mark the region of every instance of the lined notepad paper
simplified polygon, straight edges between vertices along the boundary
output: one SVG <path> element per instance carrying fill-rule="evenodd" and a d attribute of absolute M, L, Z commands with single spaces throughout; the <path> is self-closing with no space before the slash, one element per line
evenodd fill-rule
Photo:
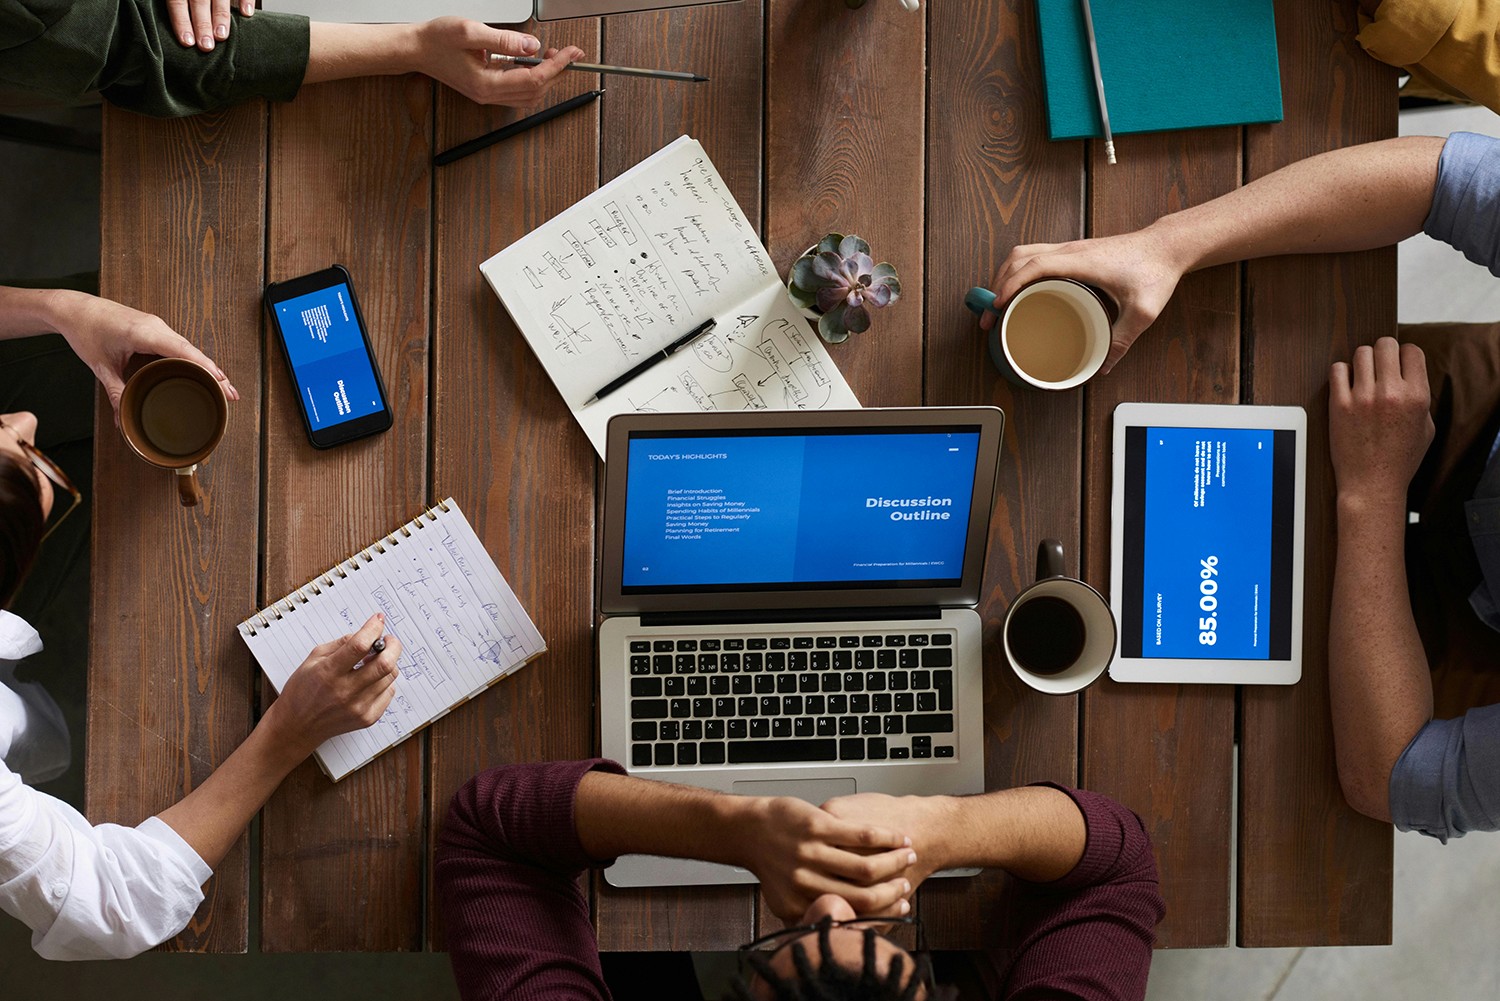
<path fill-rule="evenodd" d="M 544 652 L 547 645 L 454 500 L 449 498 L 245 621 L 237 628 L 278 693 L 314 646 L 356 631 L 375 611 L 385 612 L 385 629 L 403 643 L 393 701 L 380 720 L 368 728 L 334 737 L 317 748 L 316 759 L 335 782 Z"/>

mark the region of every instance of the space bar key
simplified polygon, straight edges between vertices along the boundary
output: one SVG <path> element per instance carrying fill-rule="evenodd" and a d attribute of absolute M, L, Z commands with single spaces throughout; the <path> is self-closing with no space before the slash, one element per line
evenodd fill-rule
<path fill-rule="evenodd" d="M 728 760 L 729 764 L 790 762 L 803 761 L 831 761 L 837 759 L 837 741 L 833 739 L 771 739 L 773 740 L 734 741 L 728 742 Z"/>

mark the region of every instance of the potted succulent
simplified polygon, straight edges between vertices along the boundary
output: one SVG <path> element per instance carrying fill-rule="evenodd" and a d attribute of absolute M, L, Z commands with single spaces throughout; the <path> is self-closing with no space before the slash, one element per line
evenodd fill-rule
<path fill-rule="evenodd" d="M 843 342 L 851 333 L 861 333 L 871 326 L 871 310 L 885 307 L 900 299 L 901 287 L 895 268 L 888 263 L 874 264 L 868 243 L 856 235 L 829 234 L 808 250 L 791 266 L 788 296 L 807 315 L 818 318 L 819 334 L 830 343 Z"/>

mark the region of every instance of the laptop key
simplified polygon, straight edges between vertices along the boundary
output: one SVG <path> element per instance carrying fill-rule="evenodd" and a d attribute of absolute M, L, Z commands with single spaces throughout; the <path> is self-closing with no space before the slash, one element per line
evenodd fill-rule
<path fill-rule="evenodd" d="M 954 747 L 950 745 L 939 745 L 934 748 L 935 757 L 940 758 L 950 758 L 954 757 Z"/>
<path fill-rule="evenodd" d="M 790 695 L 783 698 L 781 712 L 783 716 L 794 717 L 802 715 L 804 710 L 802 696 Z"/>
<path fill-rule="evenodd" d="M 807 671 L 809 662 L 809 654 L 805 651 L 792 651 L 787 658 L 787 665 L 790 670 L 797 671 Z"/>
<path fill-rule="evenodd" d="M 786 669 L 787 661 L 787 656 L 785 652 L 773 652 L 767 654 L 765 659 L 766 669 L 770 671 L 782 671 Z"/>
<path fill-rule="evenodd" d="M 652 657 L 652 673 L 658 675 L 671 674 L 673 665 L 673 659 L 671 655 L 659 654 Z"/>
<path fill-rule="evenodd" d="M 826 700 L 824 696 L 820 695 L 811 695 L 806 698 L 806 713 L 810 716 L 820 716 L 826 713 Z"/>
<path fill-rule="evenodd" d="M 631 701 L 631 716 L 632 720 L 661 719 L 667 718 L 669 714 L 667 701 L 663 699 L 639 699 Z"/>
<path fill-rule="evenodd" d="M 827 696 L 828 708 L 828 712 L 833 715 L 843 715 L 848 712 L 847 697 L 843 695 L 832 695 Z"/>
<path fill-rule="evenodd" d="M 724 744 L 719 742 L 706 742 L 699 745 L 699 760 L 702 765 L 721 764 L 725 762 L 726 753 Z"/>
<path fill-rule="evenodd" d="M 700 641 L 699 648 L 700 652 L 709 651 L 717 651 L 721 649 L 721 641 L 717 639 L 707 639 Z"/>
<path fill-rule="evenodd" d="M 720 666 L 722 671 L 726 673 L 736 673 L 740 670 L 741 664 L 741 655 L 737 653 L 723 653 L 720 658 Z"/>
<path fill-rule="evenodd" d="M 855 738 L 841 739 L 839 743 L 839 760 L 865 760 L 865 754 L 864 739 L 856 737 Z"/>
<path fill-rule="evenodd" d="M 878 692 L 886 690 L 887 684 L 887 674 L 874 671 L 869 671 L 864 673 L 864 682 L 866 690 L 872 692 Z"/>
<path fill-rule="evenodd" d="M 709 679 L 709 693 L 715 696 L 726 695 L 730 693 L 731 679 L 723 676 L 718 676 Z"/>
<path fill-rule="evenodd" d="M 876 652 L 876 666 L 881 669 L 891 669 L 897 667 L 897 651 L 891 650 L 881 650 Z"/>
<path fill-rule="evenodd" d="M 898 735 L 903 733 L 903 717 L 898 715 L 888 715 L 883 718 L 883 733 L 890 735 Z"/>
<path fill-rule="evenodd" d="M 693 743 L 683 743 L 677 745 L 677 765 L 693 765 L 697 764 L 697 745 Z"/>
<path fill-rule="evenodd" d="M 856 648 L 860 646 L 860 638 L 856 636 L 839 636 L 838 645 L 842 648 Z"/>
<path fill-rule="evenodd" d="M 693 712 L 693 716 L 698 719 L 709 717 L 713 715 L 714 705 L 713 699 L 705 697 L 692 699 Z"/>
<path fill-rule="evenodd" d="M 748 676 L 741 675 L 731 679 L 732 693 L 736 695 L 741 695 L 750 694 L 753 690 L 753 679 Z"/>
<path fill-rule="evenodd" d="M 632 722 L 632 741 L 653 741 L 657 739 L 657 725 L 654 721 Z"/>
<path fill-rule="evenodd" d="M 673 719 L 677 719 L 688 718 L 691 714 L 691 702 L 686 698 L 675 698 L 670 700 L 670 713 Z"/>
<path fill-rule="evenodd" d="M 700 654 L 698 660 L 698 669 L 700 673 L 717 673 L 719 669 L 719 654 Z"/>
<path fill-rule="evenodd" d="M 765 650 L 768 644 L 768 640 L 763 637 L 752 637 L 745 640 L 745 649 L 750 651 Z"/>
<path fill-rule="evenodd" d="M 640 654 L 629 657 L 629 667 L 631 675 L 641 675 L 650 674 L 651 668 L 651 658 L 647 655 Z"/>
<path fill-rule="evenodd" d="M 656 744 L 654 752 L 655 765 L 671 765 L 675 763 L 675 750 L 673 744 Z"/>
<path fill-rule="evenodd" d="M 664 694 L 670 697 L 679 697 L 686 694 L 685 678 L 678 676 L 670 676 L 664 679 Z"/>
<path fill-rule="evenodd" d="M 854 668 L 864 671 L 869 671 L 874 669 L 875 665 L 875 651 L 862 649 L 854 652 Z"/>
<path fill-rule="evenodd" d="M 827 674 L 821 676 L 821 690 L 825 693 L 842 691 L 841 675 L 837 674 Z"/>
<path fill-rule="evenodd" d="M 934 646 L 951 646 L 953 642 L 953 638 L 951 634 L 944 633 L 932 635 L 932 642 Z"/>
<path fill-rule="evenodd" d="M 940 712 L 952 712 L 954 702 L 952 688 L 947 689 L 939 689 L 938 694 L 937 707 Z"/>
<path fill-rule="evenodd" d="M 661 722 L 660 726 L 659 739 L 663 741 L 675 741 L 679 739 L 680 735 L 680 728 L 681 724 L 676 721 L 669 720 Z"/>
<path fill-rule="evenodd" d="M 887 647 L 901 647 L 905 646 L 905 635 L 886 635 L 884 638 L 884 645 Z"/>
<path fill-rule="evenodd" d="M 895 694 L 895 711 L 898 713 L 910 713 L 915 711 L 915 698 L 913 693 L 909 692 L 899 692 Z"/>
<path fill-rule="evenodd" d="M 952 714 L 935 713 L 937 714 L 913 715 L 905 717 L 905 725 L 908 733 L 917 734 L 949 733 L 954 732 L 954 722 Z"/>
<path fill-rule="evenodd" d="M 683 740 L 696 741 L 703 739 L 704 721 L 698 719 L 688 720 L 683 722 L 681 728 L 681 736 Z"/>
<path fill-rule="evenodd" d="M 890 749 L 889 755 L 892 760 L 904 760 L 910 758 L 911 754 L 910 749 L 905 747 L 895 747 Z"/>
<path fill-rule="evenodd" d="M 892 671 L 888 676 L 888 686 L 891 691 L 901 691 L 908 690 L 910 686 L 908 672 L 902 671 Z"/>
<path fill-rule="evenodd" d="M 937 711 L 937 704 L 936 693 L 928 691 L 918 693 L 916 700 L 916 708 L 919 713 L 931 713 Z"/>
<path fill-rule="evenodd" d="M 744 671 L 752 673 L 763 671 L 764 659 L 765 654 L 754 652 L 748 652 L 744 655 L 743 662 Z"/>
<path fill-rule="evenodd" d="M 757 700 L 753 697 L 742 697 L 738 699 L 737 707 L 738 715 L 745 717 L 753 717 L 757 715 Z"/>
<path fill-rule="evenodd" d="M 715 700 L 715 715 L 721 718 L 728 718 L 736 715 L 736 703 L 734 698 L 730 697 L 720 697 Z"/>
<path fill-rule="evenodd" d="M 866 694 L 856 694 L 849 696 L 849 711 L 854 714 L 859 715 L 870 713 L 870 696 Z"/>
<path fill-rule="evenodd" d="M 838 745 L 835 739 L 793 739 L 735 742 L 728 743 L 728 759 L 731 764 L 795 762 L 800 761 L 830 761 L 838 759 Z"/>
<path fill-rule="evenodd" d="M 932 757 L 932 750 L 930 747 L 922 748 L 913 746 L 912 751 L 913 758 L 918 759 L 927 759 Z"/>
<path fill-rule="evenodd" d="M 825 671 L 829 669 L 830 665 L 830 655 L 828 650 L 816 650 L 811 653 L 809 664 L 814 671 Z"/>
<path fill-rule="evenodd" d="M 754 690 L 756 694 L 770 694 L 776 692 L 776 678 L 770 675 L 764 674 L 754 677 Z"/>
<path fill-rule="evenodd" d="M 680 653 L 675 656 L 674 667 L 675 672 L 679 674 L 687 674 L 696 672 L 696 655 Z"/>
<path fill-rule="evenodd" d="M 907 636 L 907 642 L 909 646 L 924 647 L 929 645 L 929 637 L 925 634 L 912 634 Z"/>
<path fill-rule="evenodd" d="M 872 715 L 865 715 L 860 718 L 860 731 L 863 736 L 874 736 L 881 734 L 881 721 L 880 717 Z"/>
<path fill-rule="evenodd" d="M 656 652 L 670 652 L 674 650 L 675 645 L 672 640 L 655 640 L 652 645 L 652 649 Z"/>
<path fill-rule="evenodd" d="M 723 641 L 723 650 L 728 651 L 739 651 L 745 649 L 745 640 L 742 638 L 730 638 Z"/>
<path fill-rule="evenodd" d="M 632 678 L 630 688 L 632 697 L 658 697 L 662 695 L 662 679 L 649 677 L 647 678 Z"/>
<path fill-rule="evenodd" d="M 815 646 L 819 649 L 830 649 L 836 647 L 839 643 L 839 638 L 832 636 L 816 636 Z"/>
<path fill-rule="evenodd" d="M 910 648 L 899 651 L 899 666 L 904 669 L 912 669 L 920 666 L 920 651 Z"/>
<path fill-rule="evenodd" d="M 764 738 L 769 736 L 769 726 L 770 720 L 763 718 L 757 718 L 749 721 L 750 725 L 750 738 Z"/>
<path fill-rule="evenodd" d="M 837 720 L 829 716 L 817 717 L 816 724 L 816 730 L 819 737 L 834 736 L 837 731 Z"/>
<path fill-rule="evenodd" d="M 814 720 L 810 717 L 803 716 L 794 719 L 794 735 L 797 737 L 810 737 L 814 735 Z"/>
<path fill-rule="evenodd" d="M 725 722 L 721 719 L 713 719 L 704 722 L 704 735 L 709 740 L 720 740 L 724 738 L 725 732 Z"/>
<path fill-rule="evenodd" d="M 644 640 L 631 640 L 629 646 L 630 653 L 649 653 L 651 649 L 651 642 Z"/>
<path fill-rule="evenodd" d="M 632 765 L 636 767 L 645 767 L 652 765 L 652 752 L 651 745 L 647 744 L 635 744 L 632 748 Z"/>
<path fill-rule="evenodd" d="M 854 736 L 859 734 L 860 730 L 860 722 L 858 718 L 851 716 L 843 716 L 838 719 L 840 736 Z"/>
<path fill-rule="evenodd" d="M 911 686 L 913 690 L 921 690 L 933 688 L 931 671 L 921 670 L 912 671 L 910 676 L 911 682 Z"/>
<path fill-rule="evenodd" d="M 774 696 L 765 696 L 760 699 L 760 716 L 775 716 L 779 714 L 781 706 L 781 698 Z"/>
<path fill-rule="evenodd" d="M 793 638 L 792 645 L 793 649 L 812 649 L 814 646 L 814 637 L 806 636 L 798 636 Z"/>
<path fill-rule="evenodd" d="M 880 693 L 872 696 L 872 710 L 876 713 L 885 714 L 893 711 L 893 696 L 888 693 Z"/>
<path fill-rule="evenodd" d="M 792 719 L 782 717 L 772 720 L 771 731 L 771 737 L 776 738 L 792 737 Z"/>
<path fill-rule="evenodd" d="M 842 683 L 844 692 L 861 692 L 864 688 L 864 677 L 862 673 L 858 672 L 849 672 L 842 675 Z"/>
<path fill-rule="evenodd" d="M 867 740 L 867 752 L 869 760 L 885 760 L 887 757 L 887 743 L 885 738 L 881 737 L 872 737 Z"/>
<path fill-rule="evenodd" d="M 924 667 L 951 667 L 953 663 L 953 652 L 951 648 L 929 648 L 921 652 L 921 662 Z"/>
<path fill-rule="evenodd" d="M 814 693 L 819 691 L 819 679 L 817 675 L 811 674 L 797 675 L 798 691 L 803 694 Z"/>
<path fill-rule="evenodd" d="M 841 672 L 852 670 L 853 664 L 853 655 L 851 651 L 842 649 L 834 652 L 833 657 L 833 668 Z"/>
<path fill-rule="evenodd" d="M 771 650 L 785 650 L 791 648 L 791 641 L 789 637 L 772 637 L 769 642 Z"/>
<path fill-rule="evenodd" d="M 698 647 L 698 641 L 690 639 L 682 639 L 677 641 L 676 648 L 679 651 L 697 651 Z"/>
<path fill-rule="evenodd" d="M 742 739 L 746 737 L 748 733 L 748 722 L 744 719 L 731 719 L 726 722 L 727 736 L 731 739 Z"/>
<path fill-rule="evenodd" d="M 686 679 L 687 683 L 686 687 L 688 696 L 702 696 L 708 694 L 708 679 L 701 676 L 694 676 Z M 669 679 L 672 680 L 681 680 L 679 679 Z"/>

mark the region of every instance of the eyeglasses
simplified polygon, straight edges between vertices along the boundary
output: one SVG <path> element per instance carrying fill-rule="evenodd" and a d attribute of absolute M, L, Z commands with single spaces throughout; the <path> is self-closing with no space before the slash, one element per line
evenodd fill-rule
<path fill-rule="evenodd" d="M 825 928 L 846 928 L 856 930 L 872 930 L 879 934 L 892 926 L 909 926 L 914 927 L 917 941 L 916 954 L 926 953 L 925 938 L 920 919 L 911 916 L 903 917 L 863 917 L 844 920 L 836 920 L 826 917 L 817 923 L 787 928 L 762 936 L 739 947 L 737 951 L 742 974 L 746 965 L 748 954 L 760 952 L 771 953 L 779 950 L 796 940 Z M 934 993 L 936 987 L 930 964 L 921 964 L 924 971 L 923 984 L 929 997 Z"/>
<path fill-rule="evenodd" d="M 0 421 L 0 428 L 10 433 L 18 443 L 23 453 L 37 470 L 57 487 L 71 496 L 71 502 L 65 507 L 55 501 L 44 528 L 41 541 L 45 540 L 81 502 L 81 492 L 72 482 L 61 468 L 31 443 L 22 438 L 17 430 Z"/>

